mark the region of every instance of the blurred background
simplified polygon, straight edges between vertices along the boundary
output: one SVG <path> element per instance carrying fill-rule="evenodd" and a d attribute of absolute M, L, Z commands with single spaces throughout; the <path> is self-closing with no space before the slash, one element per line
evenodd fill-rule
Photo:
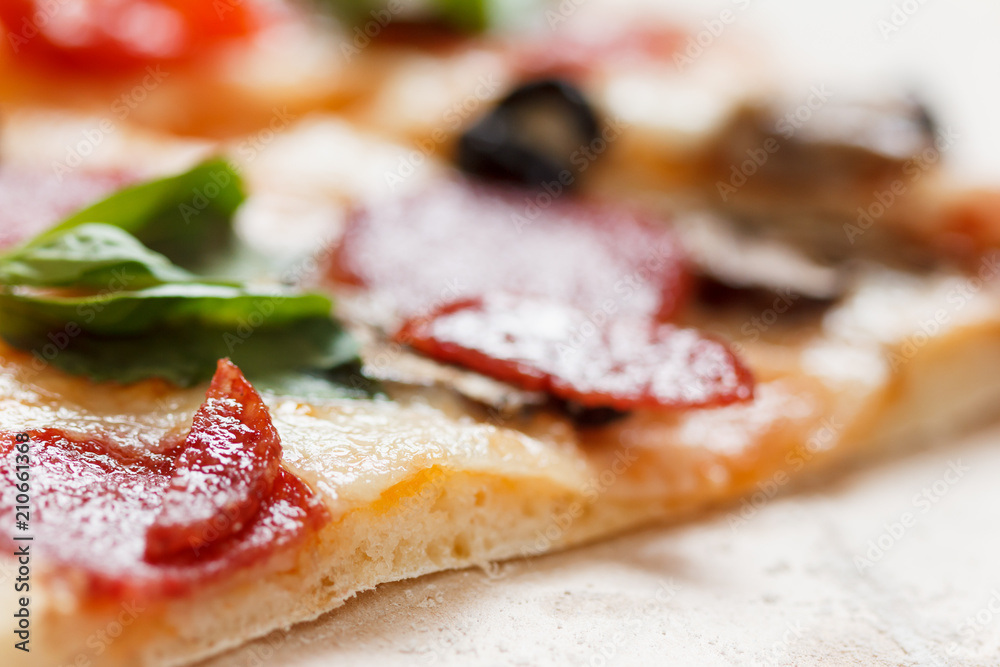
<path fill-rule="evenodd" d="M 953 123 L 977 138 L 955 146 L 953 167 L 985 182 L 1000 182 L 1000 125 L 996 121 L 996 111 L 1000 106 L 1000 90 L 995 71 L 1000 55 L 996 34 L 1000 26 L 1000 5 L 988 0 L 957 0 L 947 3 L 930 0 L 844 0 L 836 3 L 798 2 L 791 0 L 677 0 L 670 2 L 635 0 L 638 4 L 697 29 L 727 9 L 733 12 L 732 33 L 767 51 L 783 69 L 803 86 L 822 81 L 839 90 L 876 90 L 887 85 L 907 85 L 919 89 L 944 123 Z"/>

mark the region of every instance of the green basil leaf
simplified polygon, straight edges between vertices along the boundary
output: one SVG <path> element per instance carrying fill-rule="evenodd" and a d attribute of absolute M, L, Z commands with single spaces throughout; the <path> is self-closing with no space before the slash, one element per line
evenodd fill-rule
<path fill-rule="evenodd" d="M 256 377 L 253 384 L 258 390 L 270 394 L 282 396 L 297 397 L 310 400 L 342 398 L 385 398 L 386 395 L 380 383 L 364 375 L 361 361 L 353 361 L 328 370 L 318 371 L 277 372 Z"/>
<path fill-rule="evenodd" d="M 7 254 L 0 262 L 0 283 L 41 287 L 71 287 L 106 289 L 137 289 L 171 282 L 192 281 L 196 279 L 194 275 L 174 265 L 165 257 L 148 249 L 132 236 L 120 228 L 104 224 L 84 224 L 53 234 L 48 234 Z"/>
<path fill-rule="evenodd" d="M 253 266 L 247 250 L 233 241 L 231 217 L 244 198 L 238 175 L 222 160 L 212 160 L 180 175 L 127 188 L 76 214 L 27 243 L 0 256 L 0 324 L 0 337 L 61 369 L 99 381 L 110 380 L 127 383 L 157 376 L 186 387 L 211 378 L 218 358 L 229 357 L 252 379 L 283 392 L 347 396 L 374 395 L 361 376 L 356 341 L 331 317 L 332 303 L 326 296 L 244 287 L 232 282 L 208 281 L 192 272 L 210 267 L 229 274 L 237 267 Z"/>
<path fill-rule="evenodd" d="M 492 7 L 502 0 L 430 0 L 422 4 L 416 11 L 403 0 L 316 0 L 320 5 L 332 11 L 351 28 L 360 28 L 369 36 L 372 29 L 364 30 L 365 25 L 371 22 L 380 29 L 391 21 L 402 20 L 438 21 L 458 29 L 473 32 L 483 31 L 491 27 Z"/>
<path fill-rule="evenodd" d="M 217 158 L 204 162 L 181 174 L 130 186 L 74 214 L 35 239 L 39 241 L 87 223 L 102 223 L 116 226 L 131 234 L 148 248 L 165 256 L 175 264 L 193 271 L 201 269 L 215 256 L 227 250 L 234 242 L 231 220 L 235 211 L 245 199 L 241 178 L 228 162 Z"/>
<path fill-rule="evenodd" d="M 113 380 L 125 384 L 153 377 L 163 378 L 185 388 L 210 379 L 218 359 L 228 356 L 255 384 L 280 375 L 292 376 L 351 363 L 356 357 L 344 353 L 344 334 L 330 318 L 316 318 L 299 322 L 295 328 L 262 329 L 237 345 L 233 346 L 233 332 L 219 329 L 167 328 L 143 335 L 107 337 L 81 333 L 70 339 L 65 348 L 60 348 L 50 341 L 59 339 L 58 334 L 44 342 L 35 339 L 32 349 L 47 362 L 69 373 L 86 376 L 95 381 Z M 348 395 L 353 392 L 343 391 L 338 395 Z"/>
<path fill-rule="evenodd" d="M 151 377 L 162 377 L 184 387 L 210 378 L 218 358 L 229 357 L 253 380 L 291 372 L 322 372 L 357 362 L 358 348 L 353 338 L 330 315 L 330 300 L 320 295 L 286 295 L 251 291 L 220 285 L 183 284 L 162 286 L 139 291 L 86 297 L 59 297 L 6 293 L 0 294 L 0 334 L 14 346 L 34 351 L 37 356 L 68 372 L 85 375 L 95 380 L 115 380 L 125 383 Z"/>
<path fill-rule="evenodd" d="M 172 283 L 134 291 L 105 292 L 82 296 L 63 296 L 9 291 L 0 296 L 0 310 L 6 315 L 0 322 L 0 329 L 13 326 L 6 321 L 35 330 L 51 330 L 73 322 L 82 330 L 97 335 L 134 335 L 165 327 L 181 326 L 210 328 L 245 327 L 252 329 L 289 326 L 304 318 L 329 317 L 332 305 L 327 297 L 317 294 L 294 294 L 272 290 L 253 290 L 224 284 Z"/>
<path fill-rule="evenodd" d="M 474 32 L 483 31 L 491 27 L 492 12 L 491 5 L 496 4 L 496 0 L 446 0 L 434 0 L 434 5 L 439 16 L 451 25 L 459 29 Z"/>

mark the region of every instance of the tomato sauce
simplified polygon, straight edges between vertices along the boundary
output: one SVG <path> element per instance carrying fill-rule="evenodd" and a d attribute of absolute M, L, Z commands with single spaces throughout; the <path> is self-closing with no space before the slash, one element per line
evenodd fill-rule
<path fill-rule="evenodd" d="M 6 42 L 17 61 L 43 65 L 66 71 L 100 73 L 132 71 L 154 65 L 189 60 L 204 51 L 232 39 L 249 35 L 256 26 L 258 18 L 254 3 L 244 0 L 89 0 L 68 3 L 49 0 L 3 0 L 0 4 L 0 20 L 5 26 Z"/>

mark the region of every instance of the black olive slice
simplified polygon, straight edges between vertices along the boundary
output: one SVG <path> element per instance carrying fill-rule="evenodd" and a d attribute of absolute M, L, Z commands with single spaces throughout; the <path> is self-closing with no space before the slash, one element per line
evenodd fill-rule
<path fill-rule="evenodd" d="M 523 84 L 511 92 L 486 115 L 464 132 L 458 142 L 457 161 L 460 168 L 470 174 L 486 179 L 508 182 L 535 188 L 556 182 L 568 187 L 575 181 L 577 173 L 573 161 L 573 155 L 599 137 L 600 126 L 597 116 L 581 92 L 569 83 L 556 79 L 542 79 Z"/>

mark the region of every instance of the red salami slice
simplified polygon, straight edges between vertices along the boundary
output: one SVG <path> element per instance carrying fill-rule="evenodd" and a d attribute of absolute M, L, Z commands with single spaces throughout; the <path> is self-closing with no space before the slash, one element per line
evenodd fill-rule
<path fill-rule="evenodd" d="M 529 390 L 540 391 L 590 407 L 672 409 L 720 406 L 753 398 L 752 376 L 725 344 L 694 330 L 654 321 L 646 317 L 628 315 L 596 321 L 572 305 L 549 300 L 498 293 L 452 303 L 427 316 L 407 321 L 397 338 L 439 361 L 451 362 Z"/>
<path fill-rule="evenodd" d="M 234 570 L 257 564 L 289 546 L 300 543 L 329 518 L 324 506 L 304 482 L 280 466 L 281 447 L 262 402 L 234 365 L 223 362 L 186 441 L 151 451 L 145 443 L 117 437 L 82 437 L 52 428 L 30 431 L 30 441 L 15 433 L 0 433 L 0 518 L 14 526 L 17 506 L 24 504 L 22 473 L 30 469 L 31 526 L 33 539 L 49 561 L 74 572 L 89 594 L 117 599 L 170 597 L 179 595 Z M 3 548 L 13 548 L 2 535 Z"/>
<path fill-rule="evenodd" d="M 125 173 L 113 171 L 78 170 L 58 176 L 51 171 L 17 169 L 7 166 L 0 169 L 0 250 L 34 236 L 76 211 L 123 187 L 134 179 Z"/>
<path fill-rule="evenodd" d="M 175 466 L 159 512 L 147 535 L 146 557 L 152 560 L 164 558 L 188 549 L 199 549 L 209 543 L 236 533 L 259 511 L 262 500 L 269 495 L 280 470 L 281 444 L 266 407 L 261 398 L 235 365 L 228 360 L 220 360 L 205 401 L 194 416 L 192 427 Z"/>
<path fill-rule="evenodd" d="M 354 211 L 335 254 L 330 274 L 335 280 L 364 286 L 390 299 L 399 314 L 415 315 L 459 298 L 489 294 L 502 290 L 534 295 L 569 304 L 588 312 L 647 314 L 665 319 L 677 311 L 687 295 L 689 279 L 679 242 L 669 228 L 626 207 L 552 196 L 548 193 L 501 189 L 452 181 L 429 189 L 415 196 L 395 199 Z"/>

